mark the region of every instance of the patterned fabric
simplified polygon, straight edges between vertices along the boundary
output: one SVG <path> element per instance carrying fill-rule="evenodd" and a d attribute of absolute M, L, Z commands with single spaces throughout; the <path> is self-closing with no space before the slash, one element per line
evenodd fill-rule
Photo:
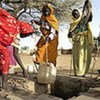
<path fill-rule="evenodd" d="M 83 18 L 83 20 L 81 21 L 82 24 L 80 26 L 76 28 L 77 25 L 80 22 L 81 19 L 81 16 L 78 19 L 75 19 L 73 18 L 73 22 L 70 24 L 70 29 L 69 29 L 69 32 L 72 32 L 76 28 L 75 32 L 73 32 L 77 34 L 78 33 L 78 34 L 81 34 L 84 35 L 84 32 L 86 33 L 85 35 L 87 35 L 87 38 L 88 38 L 88 42 L 91 46 L 93 46 L 94 42 L 93 40 L 92 32 L 90 27 L 90 23 L 87 24 L 87 27 L 86 26 L 84 26 L 84 23 L 85 23 L 85 19 Z M 86 33 L 87 30 L 87 33 Z M 80 14 L 81 15 L 81 14 Z"/>
<path fill-rule="evenodd" d="M 2 73 L 3 74 L 8 74 L 9 67 L 10 63 L 10 55 L 9 51 L 5 46 L 1 45 L 0 46 L 0 70 Z"/>
<path fill-rule="evenodd" d="M 75 33 L 77 33 L 87 31 L 87 26 L 85 24 L 85 19 L 84 16 L 81 20 L 81 24 L 80 25 L 75 31 Z"/>
<path fill-rule="evenodd" d="M 7 12 L 1 8 L 0 9 L 0 42 L 4 45 L 8 45 L 12 43 L 14 38 L 16 37 L 16 35 L 20 33 L 20 26 L 18 24 L 17 20 L 14 18 Z"/>
<path fill-rule="evenodd" d="M 31 25 L 23 21 L 18 21 L 20 26 L 20 33 L 23 34 L 27 34 L 35 32 L 35 31 Z"/>
<path fill-rule="evenodd" d="M 26 34 L 24 35 L 34 32 L 34 29 L 29 24 L 22 21 L 18 21 L 13 17 L 6 11 L 4 9 L 0 8 L 0 70 L 1 70 L 3 74 L 8 74 L 9 67 L 10 63 L 10 53 L 7 47 L 8 45 L 12 45 L 11 44 L 15 39 L 17 35 L 17 34 L 21 33 L 22 34 Z"/>
<path fill-rule="evenodd" d="M 14 40 L 15 39 L 17 34 L 21 33 L 22 34 L 28 34 L 34 32 L 34 29 L 31 27 L 33 26 L 31 26 L 27 23 L 22 21 L 18 21 L 7 12 L 1 8 L 0 9 L 0 42 L 4 45 L 6 46 L 11 44 Z"/>

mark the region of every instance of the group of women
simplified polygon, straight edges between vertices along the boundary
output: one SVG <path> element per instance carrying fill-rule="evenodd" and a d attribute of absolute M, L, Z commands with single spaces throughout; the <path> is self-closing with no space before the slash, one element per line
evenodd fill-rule
<path fill-rule="evenodd" d="M 82 76 L 84 77 L 88 71 L 91 61 L 91 57 L 93 46 L 93 42 L 92 33 L 90 27 L 90 23 L 92 20 L 92 12 L 91 10 L 92 6 L 90 0 L 86 0 L 84 4 L 82 13 L 80 13 L 80 11 L 76 9 L 75 8 L 72 12 L 72 17 L 73 21 L 70 25 L 69 34 L 68 32 L 68 37 L 72 39 L 73 49 L 72 47 L 73 61 L 74 72 L 75 76 Z M 46 62 L 46 48 L 49 48 L 48 49 L 48 62 L 52 62 L 56 67 L 57 50 L 58 42 L 58 33 L 59 31 L 58 26 L 58 22 L 54 15 L 54 11 L 51 5 L 52 4 L 47 4 L 47 5 L 43 7 L 42 12 L 41 20 L 39 22 L 35 21 L 39 26 L 40 24 L 40 29 L 43 35 L 37 44 L 38 50 L 37 54 L 36 61 L 41 62 Z M 46 47 L 46 42 L 48 42 L 48 46 Z"/>
<path fill-rule="evenodd" d="M 70 25 L 70 27 L 68 37 L 72 39 L 73 49 L 72 47 L 73 58 L 74 74 L 77 76 L 85 76 L 85 75 L 88 71 L 90 65 L 91 59 L 92 48 L 93 46 L 92 35 L 89 24 L 91 21 L 92 16 L 90 2 L 91 1 L 87 0 L 86 1 L 84 5 L 82 14 L 76 9 L 75 8 L 72 12 L 73 21 Z M 54 64 L 56 68 L 57 51 L 58 43 L 58 37 L 59 29 L 58 22 L 55 16 L 54 15 L 54 10 L 52 5 L 50 4 L 46 4 L 45 6 L 44 4 L 42 11 L 42 15 L 40 19 L 40 21 L 32 21 L 34 22 L 40 26 L 40 28 L 42 35 L 36 46 L 37 46 L 38 50 L 37 49 L 36 61 L 34 62 L 39 62 L 39 63 L 43 62 L 47 62 L 46 55 L 47 52 L 48 54 L 48 62 L 50 62 Z M 8 73 L 10 61 L 10 55 L 8 50 L 7 47 L 9 45 L 13 42 L 17 34 L 22 34 L 26 35 L 31 33 L 35 31 L 34 30 L 30 25 L 25 23 L 26 22 L 21 22 L 12 17 L 11 15 L 4 10 L 0 8 L 0 70 L 2 77 L 2 88 L 5 88 L 5 85 Z M 12 24 L 14 28 L 10 31 L 9 28 L 7 29 L 1 26 L 3 25 L 2 23 L 6 21 L 7 22 Z M 2 22 L 2 18 L 6 18 L 7 20 L 3 20 Z M 46 51 L 46 48 L 48 48 L 48 51 Z M 8 20 L 9 19 L 10 21 L 9 22 L 8 22 Z M 7 25 L 11 26 L 9 25 L 9 24 L 6 24 Z M 6 12 L 6 16 L 5 14 Z M 88 14 L 88 18 L 87 16 Z"/>

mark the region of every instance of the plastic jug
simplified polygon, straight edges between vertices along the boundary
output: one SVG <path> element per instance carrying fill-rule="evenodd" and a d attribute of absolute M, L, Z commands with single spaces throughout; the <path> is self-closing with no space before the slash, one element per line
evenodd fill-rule
<path fill-rule="evenodd" d="M 56 68 L 53 63 L 49 63 L 49 65 L 46 63 L 40 63 L 38 74 L 37 78 L 39 83 L 50 84 L 54 84 L 54 83 L 56 79 Z"/>

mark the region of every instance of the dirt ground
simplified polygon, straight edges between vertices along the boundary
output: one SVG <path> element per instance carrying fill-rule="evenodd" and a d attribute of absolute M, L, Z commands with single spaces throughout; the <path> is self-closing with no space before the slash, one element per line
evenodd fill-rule
<path fill-rule="evenodd" d="M 27 80 L 27 78 L 23 78 L 22 76 L 23 75 L 19 73 L 19 74 L 10 75 L 9 78 L 8 83 L 10 84 L 8 85 L 12 87 L 12 92 L 8 94 L 8 91 L 6 95 L 6 92 L 0 92 L 0 100 L 9 100 L 7 99 L 12 100 L 41 100 L 39 99 L 34 99 L 39 97 L 39 95 L 37 94 L 35 94 L 30 91 L 37 90 L 40 92 L 41 90 L 44 94 L 46 87 L 45 89 L 44 85 L 42 86 L 36 83 L 37 82 L 36 78 L 36 74 L 30 74 L 30 76 Z M 59 55 L 57 59 L 57 74 L 61 76 L 62 77 L 63 75 L 66 76 L 70 75 L 70 69 L 72 69 L 72 71 L 71 76 L 74 77 L 73 74 L 73 68 L 71 66 L 72 59 L 72 55 Z M 89 71 L 89 72 L 86 76 L 86 78 L 91 76 L 91 74 L 92 68 L 93 70 L 92 75 L 93 73 L 92 77 L 94 76 L 96 77 L 98 75 L 97 70 L 98 69 L 100 68 L 100 57 L 97 57 L 95 64 L 94 61 L 94 57 L 92 57 L 92 60 L 91 65 Z M 32 58 L 29 54 L 21 53 L 20 52 L 20 56 L 25 67 L 27 70 L 27 67 L 34 64 L 32 60 Z M 21 71 L 21 68 L 17 65 L 15 72 L 16 71 Z M 94 67 L 93 69 L 93 65 L 95 65 Z M 46 100 L 48 99 L 44 99 L 42 100 Z M 68 81 L 67 79 L 66 82 Z M 54 100 L 56 99 L 51 99 Z M 33 84 L 34 82 L 34 86 Z M 59 100 L 58 98 L 57 100 Z"/>
<path fill-rule="evenodd" d="M 57 60 L 57 73 L 61 75 L 66 75 L 70 74 L 70 68 L 72 70 L 72 74 L 73 74 L 72 59 L 72 55 L 70 54 L 66 55 L 58 55 Z M 96 57 L 94 55 L 93 53 L 91 64 L 90 66 L 88 75 L 91 75 L 91 71 L 93 75 L 96 75 L 98 73 L 97 70 L 98 69 L 100 69 L 100 56 Z M 27 69 L 27 67 L 33 64 L 34 64 L 32 60 L 32 57 L 28 54 L 21 53 L 20 56 L 26 69 Z"/>

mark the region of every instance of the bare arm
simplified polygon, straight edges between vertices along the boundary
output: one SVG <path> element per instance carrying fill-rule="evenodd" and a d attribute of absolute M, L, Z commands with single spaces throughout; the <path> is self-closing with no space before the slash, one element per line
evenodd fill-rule
<path fill-rule="evenodd" d="M 86 0 L 84 4 L 83 11 L 83 15 L 86 16 L 86 24 L 87 24 L 91 14 L 92 10 L 92 5 L 90 1 L 88 0 Z M 86 15 L 84 15 L 85 9 L 86 11 Z"/>
<path fill-rule="evenodd" d="M 31 22 L 37 24 L 37 25 L 41 25 L 41 21 L 32 20 Z"/>

